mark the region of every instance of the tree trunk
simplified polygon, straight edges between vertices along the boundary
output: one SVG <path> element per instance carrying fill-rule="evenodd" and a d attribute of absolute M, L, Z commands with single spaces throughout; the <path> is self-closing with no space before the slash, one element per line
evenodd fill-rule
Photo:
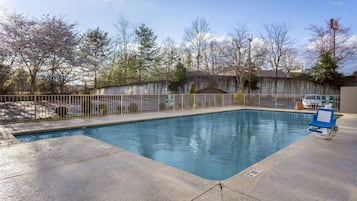
<path fill-rule="evenodd" d="M 36 90 L 36 75 L 31 75 L 30 78 L 31 76 L 30 87 L 30 92 L 33 96 Z"/>
<path fill-rule="evenodd" d="M 277 69 L 279 68 L 276 68 L 275 71 L 275 76 L 274 87 L 275 101 L 275 106 L 277 106 L 277 80 L 278 70 Z"/>
<path fill-rule="evenodd" d="M 97 89 L 97 72 L 95 69 L 94 74 L 95 74 L 94 79 L 94 88 Z"/>
<path fill-rule="evenodd" d="M 274 93 L 276 97 L 277 91 L 277 83 L 278 71 L 276 67 L 275 72 L 275 76 L 274 89 Z"/>

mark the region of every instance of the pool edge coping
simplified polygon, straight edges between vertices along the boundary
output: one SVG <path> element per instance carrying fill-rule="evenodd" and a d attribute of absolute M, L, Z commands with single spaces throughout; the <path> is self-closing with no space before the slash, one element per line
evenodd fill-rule
<path fill-rule="evenodd" d="M 16 139 L 15 135 L 23 135 L 31 133 L 41 132 L 62 130 L 83 128 L 109 125 L 135 122 L 155 120 L 170 118 L 182 117 L 208 114 L 225 112 L 243 110 L 258 110 L 262 111 L 285 112 L 289 112 L 311 114 L 313 114 L 317 111 L 307 110 L 300 110 L 288 109 L 272 108 L 250 107 L 231 107 L 211 108 L 206 108 L 198 110 L 183 110 L 172 112 L 173 111 L 159 112 L 142 113 L 130 114 L 126 114 L 126 117 L 134 117 L 135 119 L 119 120 L 110 121 L 106 121 L 99 123 L 95 123 L 91 122 L 83 124 L 63 127 L 63 126 L 52 128 L 44 128 L 43 125 L 36 125 L 43 128 L 15 131 L 15 132 L 9 129 L 7 135 L 11 135 L 13 140 L 17 142 L 9 145 L 21 143 L 29 143 L 27 142 L 21 142 Z M 230 177 L 223 180 L 212 180 L 208 179 L 195 175 L 203 179 L 210 180 L 208 181 L 223 182 L 229 180 L 234 177 L 249 170 L 253 167 L 258 163 L 267 159 L 280 152 L 308 136 L 313 134 L 311 133 L 305 136 L 301 139 L 292 143 L 278 151 L 255 163 Z M 0 130 L 3 130 L 2 126 L 13 125 L 19 125 L 23 126 L 40 124 L 44 122 L 53 123 L 64 123 L 69 121 L 73 121 L 77 120 L 82 121 L 88 120 L 88 118 L 79 118 L 75 119 L 69 119 L 54 121 L 33 122 L 23 123 L 8 124 L 4 125 L 0 125 Z M 122 117 L 125 115 L 114 115 L 110 116 L 89 118 L 92 120 L 104 120 L 107 118 Z M 152 114 L 159 114 L 159 116 L 155 117 L 148 117 L 136 118 L 139 115 L 144 115 L 146 116 Z M 164 116 L 166 115 L 161 116 L 160 114 L 168 114 L 170 115 Z M 339 114 L 343 116 L 342 112 L 337 114 Z M 194 175 L 194 174 L 187 172 L 190 174 Z M 168 166 L 170 165 L 164 164 Z"/>
<path fill-rule="evenodd" d="M 307 138 L 311 138 L 313 134 L 312 135 L 311 133 L 299 140 L 285 147 L 277 152 L 250 166 L 236 174 L 231 177 L 224 180 L 209 180 L 207 181 L 211 181 L 215 182 L 220 185 L 222 184 L 227 188 L 234 191 L 244 195 L 252 195 L 250 194 L 246 194 L 246 192 L 242 191 L 236 191 L 234 190 L 229 182 L 235 178 L 232 177 L 241 177 L 246 178 L 246 177 L 245 173 L 249 170 L 258 165 L 262 163 L 267 162 L 269 163 L 272 159 L 272 157 L 274 157 L 277 155 L 287 154 L 285 152 L 292 149 L 294 150 L 299 149 L 298 151 L 303 151 L 304 148 L 301 148 L 300 145 L 296 146 L 297 143 L 301 144 L 308 140 Z M 237 108 L 233 109 L 230 107 L 231 108 L 226 108 L 226 110 L 219 110 L 220 112 L 236 110 L 250 109 L 259 110 L 278 111 L 293 112 L 310 113 L 312 114 L 316 111 L 303 111 L 287 110 L 283 110 L 260 108 L 249 108 L 251 107 Z M 338 113 L 343 115 L 342 117 L 338 119 L 338 123 L 345 120 L 346 119 L 344 118 L 349 119 L 350 117 L 349 113 Z M 201 112 L 198 114 L 205 114 L 217 112 L 218 111 L 209 111 L 211 112 L 204 111 L 206 112 Z M 193 114 L 188 114 L 184 115 L 180 115 L 182 116 L 186 116 L 191 115 Z M 194 175 L 188 172 L 187 173 L 197 177 L 197 175 Z M 141 157 L 143 156 L 137 155 L 135 155 Z M 252 198 L 256 198 L 253 195 Z M 203 178 L 201 178 L 206 180 L 208 179 Z M 268 170 L 266 171 L 270 171 L 272 170 Z M 258 177 L 255 178 L 259 178 L 259 175 Z M 197 112 L 196 109 L 195 112 Z M 31 131 L 34 132 L 34 130 Z M 354 115 L 356 114 L 351 114 Z"/>

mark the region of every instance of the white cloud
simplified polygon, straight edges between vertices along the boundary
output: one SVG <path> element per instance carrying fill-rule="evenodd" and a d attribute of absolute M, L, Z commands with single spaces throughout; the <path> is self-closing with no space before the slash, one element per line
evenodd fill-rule
<path fill-rule="evenodd" d="M 354 34 L 345 42 L 349 45 L 356 45 L 357 43 L 357 34 Z"/>
<path fill-rule="evenodd" d="M 209 41 L 214 41 L 214 40 L 219 43 L 224 42 L 227 37 L 227 36 L 226 34 L 222 35 L 216 35 L 211 33 L 207 33 L 208 42 Z"/>

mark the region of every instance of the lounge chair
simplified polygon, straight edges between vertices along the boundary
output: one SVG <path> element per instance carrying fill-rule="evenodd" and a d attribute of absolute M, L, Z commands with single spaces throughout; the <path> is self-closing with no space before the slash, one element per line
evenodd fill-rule
<path fill-rule="evenodd" d="M 337 129 L 335 116 L 334 115 L 334 111 L 330 109 L 322 108 L 321 108 L 317 110 L 317 112 L 313 116 L 312 122 L 309 123 L 309 126 L 308 131 L 316 133 L 317 137 L 322 137 L 327 139 L 331 139 L 335 137 Z"/>

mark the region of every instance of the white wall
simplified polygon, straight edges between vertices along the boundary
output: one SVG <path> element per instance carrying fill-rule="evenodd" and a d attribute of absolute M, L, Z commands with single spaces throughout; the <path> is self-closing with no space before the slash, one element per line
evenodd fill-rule
<path fill-rule="evenodd" d="M 341 102 L 340 111 L 344 113 L 357 113 L 357 87 L 341 87 Z"/>

